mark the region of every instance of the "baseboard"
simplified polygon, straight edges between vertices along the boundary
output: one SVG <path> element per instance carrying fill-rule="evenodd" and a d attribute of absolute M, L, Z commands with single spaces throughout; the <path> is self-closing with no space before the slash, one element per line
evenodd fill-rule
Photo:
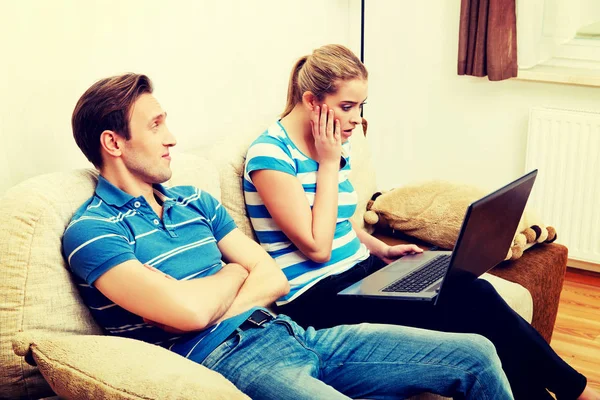
<path fill-rule="evenodd" d="M 569 267 L 590 271 L 600 273 L 600 264 L 583 261 L 578 260 L 574 260 L 569 258 L 567 264 L 568 268 Z"/>

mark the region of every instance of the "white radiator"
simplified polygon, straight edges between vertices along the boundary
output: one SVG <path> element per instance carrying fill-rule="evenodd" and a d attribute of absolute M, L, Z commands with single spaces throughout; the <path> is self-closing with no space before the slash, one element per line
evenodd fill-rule
<path fill-rule="evenodd" d="M 541 216 L 544 223 L 555 227 L 558 234 L 557 242 L 566 245 L 569 249 L 569 259 L 600 265 L 600 113 L 546 108 L 532 108 L 530 112 L 526 160 L 527 171 L 538 167 L 539 173 L 528 204 Z"/>

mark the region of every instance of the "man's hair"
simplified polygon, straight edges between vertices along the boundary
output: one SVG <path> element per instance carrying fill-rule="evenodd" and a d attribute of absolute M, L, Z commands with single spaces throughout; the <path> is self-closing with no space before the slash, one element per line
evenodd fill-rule
<path fill-rule="evenodd" d="M 102 167 L 102 159 L 100 149 L 100 136 L 103 131 L 112 130 L 129 141 L 130 135 L 129 122 L 133 105 L 140 95 L 147 93 L 152 93 L 153 89 L 151 80 L 147 76 L 138 74 L 129 73 L 119 76 L 115 76 L 100 80 L 92 85 L 81 97 L 75 107 L 72 117 L 72 128 L 75 141 L 88 160 L 98 168 Z"/>

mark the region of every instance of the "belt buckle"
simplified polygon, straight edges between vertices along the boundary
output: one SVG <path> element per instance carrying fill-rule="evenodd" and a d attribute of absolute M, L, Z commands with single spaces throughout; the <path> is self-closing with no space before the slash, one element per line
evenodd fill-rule
<path fill-rule="evenodd" d="M 256 310 L 248 317 L 247 321 L 251 323 L 256 326 L 261 326 L 265 323 L 275 318 L 265 310 L 259 309 L 257 310 Z"/>

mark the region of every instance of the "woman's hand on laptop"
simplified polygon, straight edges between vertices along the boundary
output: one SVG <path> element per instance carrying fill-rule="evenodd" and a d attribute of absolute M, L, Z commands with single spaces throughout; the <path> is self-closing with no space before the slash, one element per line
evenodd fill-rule
<path fill-rule="evenodd" d="M 388 264 L 403 256 L 413 254 L 423 253 L 423 249 L 422 249 L 416 245 L 412 244 L 406 244 L 408 245 L 400 244 L 402 245 L 388 246 L 386 251 L 378 257 Z"/>

